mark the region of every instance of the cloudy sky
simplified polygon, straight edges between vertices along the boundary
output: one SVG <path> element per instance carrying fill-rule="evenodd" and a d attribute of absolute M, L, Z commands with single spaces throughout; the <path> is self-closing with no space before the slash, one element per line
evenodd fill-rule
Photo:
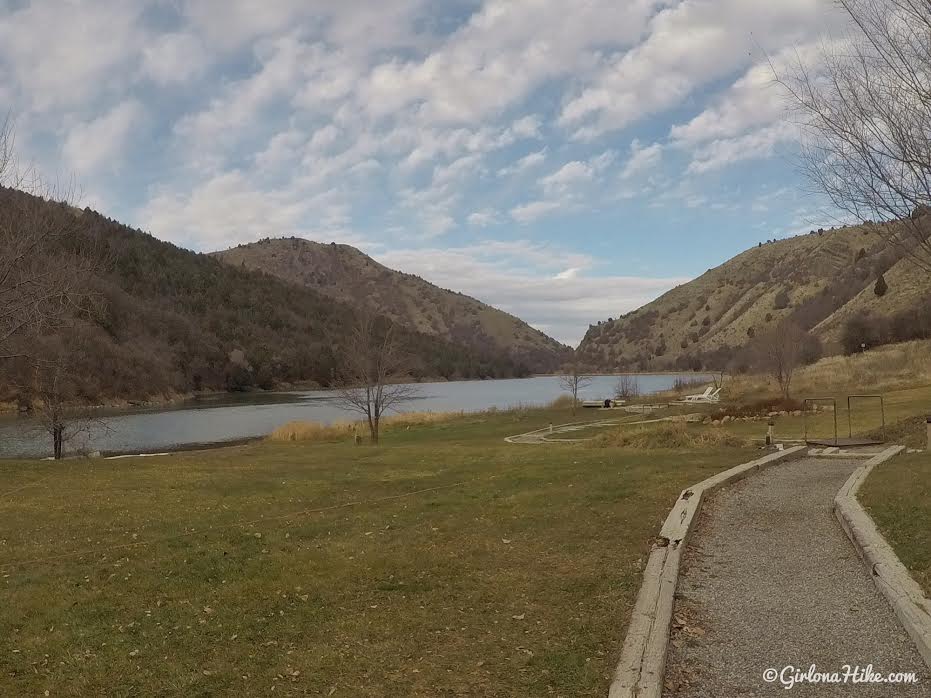
<path fill-rule="evenodd" d="M 826 0 L 151 0 L 0 0 L 0 102 L 15 116 L 19 149 L 48 173 L 72 174 L 84 190 L 83 204 L 187 248 L 206 252 L 269 236 L 291 235 L 354 244 L 386 264 L 503 307 L 565 342 L 576 343 L 590 323 L 626 312 L 757 242 L 824 223 L 793 166 L 794 138 L 769 66 L 813 54 L 821 40 L 844 26 Z"/>

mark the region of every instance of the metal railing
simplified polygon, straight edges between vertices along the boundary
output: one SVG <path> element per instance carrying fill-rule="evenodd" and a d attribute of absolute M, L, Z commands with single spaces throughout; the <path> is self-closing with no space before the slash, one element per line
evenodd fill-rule
<path fill-rule="evenodd" d="M 803 406 L 804 440 L 808 443 L 808 427 L 809 403 L 831 402 L 833 408 L 834 426 L 834 443 L 837 444 L 838 440 L 838 427 L 836 403 L 836 399 L 832 397 L 818 397 L 804 399 Z"/>
<path fill-rule="evenodd" d="M 837 399 L 832 397 L 805 398 L 803 402 L 804 434 L 805 441 L 809 442 L 809 413 L 815 411 L 809 409 L 809 405 L 813 405 L 817 403 L 831 403 L 834 417 L 834 434 L 833 441 L 835 446 L 839 444 L 837 405 Z M 882 442 L 886 442 L 886 427 L 884 403 L 884 396 L 877 394 L 859 394 L 847 396 L 848 438 L 853 439 L 852 426 L 852 408 L 854 400 L 872 399 L 880 401 Z"/>
<path fill-rule="evenodd" d="M 848 427 L 849 435 L 852 439 L 852 419 L 851 400 L 858 399 L 878 399 L 880 402 L 882 425 L 882 441 L 886 442 L 886 427 L 884 405 L 884 399 L 882 395 L 876 394 L 865 394 L 861 395 L 851 395 L 847 397 L 848 417 Z"/>

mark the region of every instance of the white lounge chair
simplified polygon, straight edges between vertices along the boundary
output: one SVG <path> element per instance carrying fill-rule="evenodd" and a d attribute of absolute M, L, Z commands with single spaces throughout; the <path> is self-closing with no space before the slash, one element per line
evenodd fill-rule
<path fill-rule="evenodd" d="M 703 393 L 694 395 L 687 396 L 673 404 L 701 404 L 718 403 L 720 400 L 720 394 L 723 388 L 714 388 L 713 386 L 709 386 Z"/>
<path fill-rule="evenodd" d="M 694 402 L 704 402 L 708 400 L 715 390 L 714 386 L 708 386 L 704 392 L 700 394 L 685 396 L 682 401 L 687 403 Z"/>

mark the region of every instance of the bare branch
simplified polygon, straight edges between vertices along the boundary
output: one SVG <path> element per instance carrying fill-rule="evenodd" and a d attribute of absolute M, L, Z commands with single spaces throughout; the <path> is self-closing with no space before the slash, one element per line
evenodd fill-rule
<path fill-rule="evenodd" d="M 875 229 L 886 241 L 925 272 L 931 272 L 931 169 L 931 2 L 925 0 L 838 0 L 851 19 L 851 33 L 845 42 L 824 47 L 817 72 L 811 70 L 799 60 L 793 70 L 776 78 L 787 90 L 803 132 L 801 168 L 815 190 L 825 195 L 836 208 L 859 220 L 888 223 Z"/>
<path fill-rule="evenodd" d="M 582 372 L 580 363 L 574 355 L 572 360 L 564 366 L 564 373 L 560 377 L 560 387 L 571 394 L 572 398 L 572 413 L 575 414 L 579 400 L 579 392 L 591 384 L 591 378 Z"/>
<path fill-rule="evenodd" d="M 361 415 L 367 424 L 372 442 L 378 443 L 381 419 L 387 412 L 396 410 L 406 403 L 419 398 L 419 388 L 406 382 L 409 378 L 408 357 L 401 351 L 393 324 L 368 313 L 362 312 L 342 351 L 342 367 L 335 386 L 336 402 L 347 410 Z"/>
<path fill-rule="evenodd" d="M 76 196 L 74 183 L 50 184 L 40 179 L 32 169 L 22 170 L 15 161 L 13 124 L 8 117 L 0 126 L 0 353 L 5 353 L 8 342 L 22 332 L 53 328 L 70 316 L 83 312 L 91 302 L 90 281 L 105 264 L 105 256 L 92 247 L 88 237 L 79 234 L 83 212 L 73 206 Z"/>

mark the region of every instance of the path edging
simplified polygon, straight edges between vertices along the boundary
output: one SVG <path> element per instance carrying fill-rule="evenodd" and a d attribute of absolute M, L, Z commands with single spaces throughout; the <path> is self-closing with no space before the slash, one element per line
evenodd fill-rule
<path fill-rule="evenodd" d="M 660 698 L 663 688 L 667 644 L 682 550 L 706 495 L 725 485 L 730 484 L 775 463 L 807 454 L 807 446 L 798 446 L 772 453 L 753 461 L 735 467 L 711 477 L 683 490 L 669 514 L 660 532 L 660 542 L 654 545 L 648 559 L 621 653 L 609 691 L 609 698 Z"/>
<path fill-rule="evenodd" d="M 925 662 L 931 667 L 931 602 L 924 595 L 923 591 L 882 535 L 872 519 L 857 499 L 857 493 L 872 469 L 904 451 L 905 446 L 892 446 L 865 463 L 854 472 L 834 498 L 834 513 L 857 552 L 868 568 L 873 582 L 892 607 L 896 615 L 912 639 Z"/>

